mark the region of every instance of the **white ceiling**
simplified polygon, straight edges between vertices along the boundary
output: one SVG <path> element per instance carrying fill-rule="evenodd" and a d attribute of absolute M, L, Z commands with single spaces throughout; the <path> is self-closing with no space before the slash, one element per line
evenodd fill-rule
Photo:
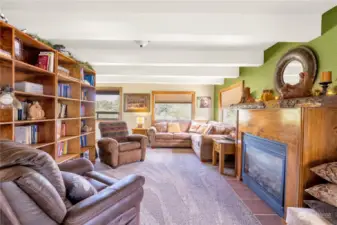
<path fill-rule="evenodd" d="M 77 57 L 93 64 L 98 74 L 97 83 L 162 83 L 185 84 L 223 84 L 223 78 L 234 78 L 239 76 L 239 66 L 258 66 L 263 64 L 263 51 L 270 46 L 277 42 L 307 42 L 319 36 L 321 31 L 321 18 L 322 14 L 337 4 L 337 0 L 227 0 L 203 0 L 199 1 L 187 0 L 183 1 L 173 0 L 168 1 L 160 0 L 145 1 L 139 0 L 128 1 L 98 0 L 0 0 L 0 9 L 9 18 L 10 22 L 20 28 L 27 28 L 29 32 L 37 33 L 42 37 L 49 39 L 54 43 L 64 44 Z M 144 48 L 139 47 L 133 40 L 149 40 L 150 44 Z"/>

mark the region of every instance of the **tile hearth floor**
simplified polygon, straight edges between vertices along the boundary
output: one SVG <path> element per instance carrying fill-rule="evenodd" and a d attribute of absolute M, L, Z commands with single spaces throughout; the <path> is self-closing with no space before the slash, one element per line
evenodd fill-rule
<path fill-rule="evenodd" d="M 251 190 L 244 184 L 240 181 L 238 181 L 235 177 L 223 175 L 228 184 L 231 186 L 241 200 L 250 210 L 255 217 L 259 220 L 262 225 L 283 225 L 285 224 L 281 218 L 262 200 Z M 100 171 L 110 169 L 112 168 L 102 163 L 98 160 L 95 166 L 95 170 Z M 204 163 L 208 166 L 213 166 L 209 163 Z"/>
<path fill-rule="evenodd" d="M 225 176 L 226 180 L 241 199 L 245 204 L 252 212 L 258 219 L 261 223 L 263 225 L 281 225 L 285 224 L 281 218 L 262 200 L 252 191 L 244 184 L 240 181 L 233 177 Z"/>

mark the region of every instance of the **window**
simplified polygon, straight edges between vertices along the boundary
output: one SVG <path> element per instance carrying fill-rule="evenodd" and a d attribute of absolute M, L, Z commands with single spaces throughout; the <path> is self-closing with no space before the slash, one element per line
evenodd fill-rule
<path fill-rule="evenodd" d="M 118 90 L 113 89 L 109 90 L 107 89 L 103 89 L 99 90 L 98 88 L 96 95 L 96 114 L 97 120 L 116 120 L 121 119 L 121 109 L 120 111 L 121 105 L 121 98 L 120 91 Z"/>
<path fill-rule="evenodd" d="M 172 92 L 164 91 L 166 92 L 156 91 L 152 91 L 152 97 L 154 102 L 152 110 L 153 114 L 152 121 L 159 120 L 189 120 L 194 119 L 195 103 L 195 96 L 194 92 L 178 92 L 174 91 Z"/>
<path fill-rule="evenodd" d="M 192 118 L 192 104 L 190 103 L 156 103 L 155 106 L 155 119 L 158 120 L 191 120 Z"/>

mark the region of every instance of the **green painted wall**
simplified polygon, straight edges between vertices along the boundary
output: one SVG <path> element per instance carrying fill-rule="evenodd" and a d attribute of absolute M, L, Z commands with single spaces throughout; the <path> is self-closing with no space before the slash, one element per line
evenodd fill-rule
<path fill-rule="evenodd" d="M 322 34 L 326 33 L 328 31 L 332 28 L 337 25 L 337 6 L 326 12 L 322 15 Z"/>
<path fill-rule="evenodd" d="M 256 98 L 260 97 L 263 89 L 274 89 L 274 73 L 277 62 L 288 50 L 302 44 L 300 43 L 278 43 L 264 51 L 265 63 L 259 67 L 240 67 L 240 77 L 236 79 L 225 79 L 223 85 L 215 85 L 214 106 L 215 106 L 214 117 L 218 121 L 218 93 L 221 88 L 227 87 L 240 81 L 245 80 L 245 86 L 251 88 L 252 95 Z M 318 61 L 318 69 L 319 67 L 318 76 L 323 71 L 332 71 L 334 81 L 333 86 L 337 86 L 337 26 L 334 26 L 327 31 L 321 36 L 309 42 L 304 44 L 310 47 L 315 51 Z M 319 88 L 319 77 L 315 83 L 315 88 Z M 335 19 L 337 22 L 337 13 Z"/>

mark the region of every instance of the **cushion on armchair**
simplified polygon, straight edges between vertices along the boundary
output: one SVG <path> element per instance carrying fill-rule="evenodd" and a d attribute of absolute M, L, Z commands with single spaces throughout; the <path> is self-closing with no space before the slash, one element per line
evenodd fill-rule
<path fill-rule="evenodd" d="M 62 171 L 61 170 L 62 175 L 66 188 L 66 195 L 68 200 L 73 204 L 75 204 L 97 193 L 97 191 L 93 185 L 87 180 L 82 176 L 73 173 Z"/>
<path fill-rule="evenodd" d="M 337 184 L 337 162 L 330 162 L 332 163 L 327 163 L 311 168 L 310 170 L 317 174 L 319 176 L 326 180 L 335 184 Z"/>
<path fill-rule="evenodd" d="M 140 142 L 134 141 L 130 142 L 124 142 L 119 144 L 119 149 L 121 152 L 126 151 L 138 149 L 142 148 L 141 147 L 141 146 Z"/>

